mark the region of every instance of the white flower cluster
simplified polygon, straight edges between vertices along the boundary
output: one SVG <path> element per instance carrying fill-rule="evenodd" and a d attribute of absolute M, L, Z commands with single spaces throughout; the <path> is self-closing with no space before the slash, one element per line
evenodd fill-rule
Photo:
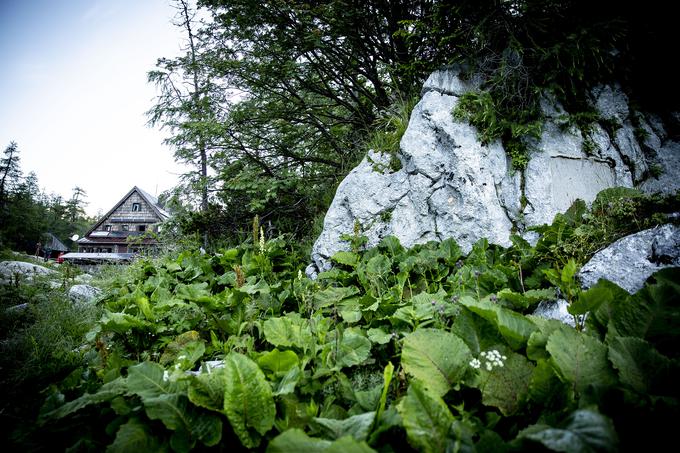
<path fill-rule="evenodd" d="M 265 241 L 264 232 L 262 227 L 260 227 L 260 231 L 259 244 L 260 253 L 263 254 L 266 252 L 266 248 Z"/>
<path fill-rule="evenodd" d="M 480 357 L 484 360 L 484 365 L 487 371 L 492 371 L 494 367 L 504 367 L 504 361 L 508 360 L 506 355 L 501 355 L 499 351 L 494 349 L 490 351 L 484 351 L 480 353 Z M 469 364 L 472 368 L 479 369 L 482 365 L 482 361 L 476 358 L 470 361 Z"/>

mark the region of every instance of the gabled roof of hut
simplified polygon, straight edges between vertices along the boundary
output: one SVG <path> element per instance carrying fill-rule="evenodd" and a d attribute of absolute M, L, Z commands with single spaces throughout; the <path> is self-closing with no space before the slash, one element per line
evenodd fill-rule
<path fill-rule="evenodd" d="M 59 251 L 68 252 L 69 248 L 64 245 L 54 234 L 48 232 L 45 235 L 47 239 L 46 244 L 42 247 L 45 249 L 50 249 L 54 251 Z"/>
<path fill-rule="evenodd" d="M 153 212 L 158 216 L 160 222 L 162 222 L 168 219 L 170 215 L 160 204 L 156 198 L 145 191 L 136 186 L 134 186 L 114 207 L 103 216 L 100 219 L 96 224 L 85 233 L 85 237 L 89 235 L 94 231 L 119 208 L 133 193 L 137 192 L 144 201 L 151 207 Z"/>

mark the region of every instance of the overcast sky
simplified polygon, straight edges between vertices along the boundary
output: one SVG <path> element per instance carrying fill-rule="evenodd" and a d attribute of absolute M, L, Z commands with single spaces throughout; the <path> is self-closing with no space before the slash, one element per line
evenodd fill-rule
<path fill-rule="evenodd" d="M 174 162 L 171 149 L 161 143 L 166 133 L 147 127 L 144 113 L 154 104 L 155 88 L 146 82 L 146 73 L 153 68 L 158 57 L 172 57 L 180 53 L 181 32 L 170 23 L 175 11 L 166 0 L 0 0 L 0 146 L 3 151 L 12 140 L 18 143 L 24 175 L 34 170 L 42 188 L 69 198 L 76 184 L 87 192 L 87 212 L 91 215 L 107 211 L 135 185 L 152 194 L 158 194 L 176 184 L 181 168 Z"/>

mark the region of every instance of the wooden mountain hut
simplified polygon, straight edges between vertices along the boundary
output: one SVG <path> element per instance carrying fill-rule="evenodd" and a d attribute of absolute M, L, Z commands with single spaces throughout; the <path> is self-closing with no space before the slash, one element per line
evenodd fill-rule
<path fill-rule="evenodd" d="M 77 240 L 78 252 L 64 255 L 64 260 L 73 262 L 102 261 L 127 261 L 132 254 L 157 247 L 158 243 L 154 235 L 148 233 L 157 233 L 162 223 L 170 217 L 169 213 L 163 209 L 156 198 L 139 188 L 135 186 L 81 238 Z"/>

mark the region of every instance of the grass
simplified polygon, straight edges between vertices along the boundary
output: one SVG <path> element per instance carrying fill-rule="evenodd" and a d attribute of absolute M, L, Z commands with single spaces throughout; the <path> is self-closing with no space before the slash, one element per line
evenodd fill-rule
<path fill-rule="evenodd" d="M 61 288 L 54 289 L 51 284 L 55 280 L 39 277 L 32 282 L 18 285 L 0 285 L 0 384 L 3 390 L 0 400 L 0 424 L 4 439 L 10 440 L 10 444 L 20 445 L 25 437 L 35 428 L 35 416 L 44 400 L 43 392 L 51 383 L 60 381 L 82 366 L 84 352 L 80 349 L 86 333 L 91 329 L 101 310 L 93 305 L 74 304 L 69 300 L 65 290 Z"/>
<path fill-rule="evenodd" d="M 401 163 L 397 155 L 400 148 L 400 142 L 408 126 L 412 110 L 415 106 L 418 100 L 416 97 L 403 97 L 399 96 L 387 109 L 382 112 L 374 124 L 374 128 L 368 137 L 365 144 L 366 148 L 382 154 L 387 154 L 391 157 L 388 167 L 392 171 L 398 171 L 401 167 Z M 384 171 L 386 168 L 375 168 L 376 171 Z"/>

